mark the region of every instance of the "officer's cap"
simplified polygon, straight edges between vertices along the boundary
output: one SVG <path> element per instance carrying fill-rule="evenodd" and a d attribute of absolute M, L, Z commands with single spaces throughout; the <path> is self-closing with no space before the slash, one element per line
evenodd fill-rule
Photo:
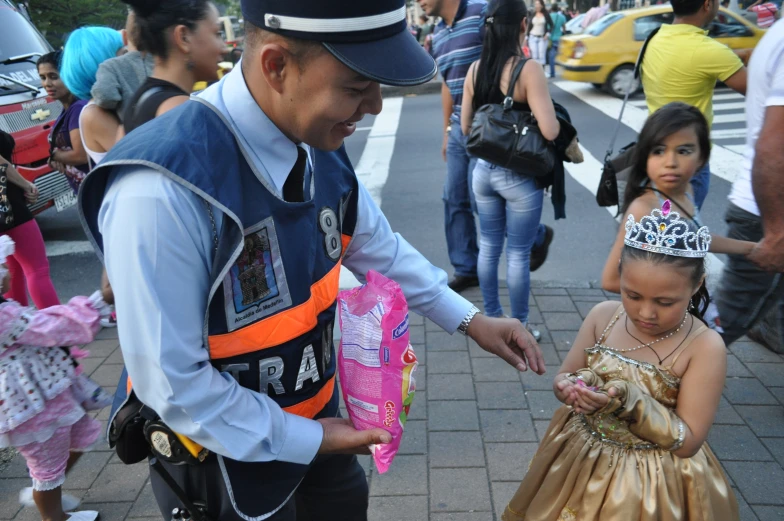
<path fill-rule="evenodd" d="M 436 66 L 434 61 L 407 30 L 405 0 L 241 0 L 244 19 L 262 29 L 289 37 L 321 42 L 328 51 L 348 67 L 371 80 L 388 85 L 407 86 L 425 83 L 436 75 Z"/>

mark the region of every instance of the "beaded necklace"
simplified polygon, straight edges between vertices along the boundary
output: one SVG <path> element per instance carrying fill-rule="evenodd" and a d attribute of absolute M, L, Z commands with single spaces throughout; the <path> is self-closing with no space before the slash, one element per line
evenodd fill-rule
<path fill-rule="evenodd" d="M 617 349 L 604 346 L 611 350 L 620 353 L 625 353 L 635 351 L 647 347 L 651 348 L 652 345 L 672 337 L 680 331 L 686 323 L 689 313 L 687 311 L 680 325 L 675 329 L 669 333 L 649 343 L 643 343 L 633 348 L 623 349 Z M 608 332 L 621 316 L 625 314 L 625 310 L 622 310 L 615 318 L 615 319 L 608 324 L 603 333 L 602 338 L 606 339 Z"/>

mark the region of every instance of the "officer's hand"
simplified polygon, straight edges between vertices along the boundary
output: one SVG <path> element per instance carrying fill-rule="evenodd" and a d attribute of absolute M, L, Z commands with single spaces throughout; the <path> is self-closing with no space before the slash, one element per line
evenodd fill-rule
<path fill-rule="evenodd" d="M 375 444 L 389 443 L 393 440 L 391 434 L 380 428 L 360 431 L 354 428 L 349 419 L 335 418 L 326 418 L 317 420 L 322 424 L 324 431 L 323 439 L 318 454 L 370 454 L 369 446 Z"/>
<path fill-rule="evenodd" d="M 479 313 L 470 322 L 466 333 L 483 349 L 502 358 L 510 365 L 521 371 L 526 371 L 529 366 L 537 374 L 541 375 L 545 373 L 545 366 L 541 350 L 531 334 L 527 331 L 519 320 L 507 318 L 491 318 Z"/>

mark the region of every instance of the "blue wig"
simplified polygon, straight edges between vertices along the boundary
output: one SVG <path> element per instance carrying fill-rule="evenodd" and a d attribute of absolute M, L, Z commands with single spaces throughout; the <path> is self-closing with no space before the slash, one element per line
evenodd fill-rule
<path fill-rule="evenodd" d="M 64 48 L 60 70 L 60 75 L 65 85 L 73 95 L 80 99 L 90 99 L 90 92 L 95 81 L 99 65 L 103 62 L 114 57 L 123 46 L 122 36 L 119 31 L 106 27 L 92 27 L 81 27 L 69 35 Z"/>

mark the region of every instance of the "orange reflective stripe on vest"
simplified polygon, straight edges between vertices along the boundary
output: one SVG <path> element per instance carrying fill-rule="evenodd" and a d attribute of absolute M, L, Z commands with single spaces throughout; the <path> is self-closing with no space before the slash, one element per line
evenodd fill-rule
<path fill-rule="evenodd" d="M 315 396 L 291 406 L 283 408 L 284 411 L 301 417 L 312 418 L 326 407 L 332 397 L 336 378 L 332 377 L 322 387 Z"/>
<path fill-rule="evenodd" d="M 326 275 L 311 286 L 311 297 L 303 303 L 230 333 L 209 336 L 210 358 L 214 360 L 232 357 L 277 346 L 300 336 L 316 327 L 318 315 L 329 308 L 336 301 L 339 288 L 340 271 L 342 263 L 339 261 Z M 351 237 L 343 235 L 342 240 L 344 254 Z"/>

